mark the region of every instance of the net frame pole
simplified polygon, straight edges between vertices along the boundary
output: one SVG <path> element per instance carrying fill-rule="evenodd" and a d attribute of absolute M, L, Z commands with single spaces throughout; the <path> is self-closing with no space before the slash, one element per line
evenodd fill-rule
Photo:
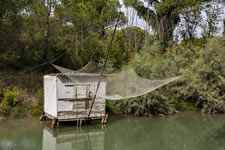
<path fill-rule="evenodd" d="M 91 106 L 88 114 L 88 118 L 89 118 L 94 104 L 97 94 L 100 84 L 101 81 L 104 75 L 105 68 L 109 57 L 109 55 L 112 45 L 115 35 L 116 30 L 119 22 L 120 17 L 120 13 L 119 11 L 117 18 L 116 25 L 115 25 L 111 41 L 109 47 L 109 49 L 108 49 L 105 61 L 103 65 L 103 68 L 101 73 L 100 78 L 98 82 L 94 97 L 93 98 Z"/>

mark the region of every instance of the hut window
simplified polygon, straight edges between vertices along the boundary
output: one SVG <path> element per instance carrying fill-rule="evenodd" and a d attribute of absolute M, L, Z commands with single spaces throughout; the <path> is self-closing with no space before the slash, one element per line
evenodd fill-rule
<path fill-rule="evenodd" d="M 89 96 L 90 86 L 88 85 L 76 85 L 76 93 L 75 91 L 76 95 L 75 97 L 79 99 L 88 98 L 89 98 Z"/>

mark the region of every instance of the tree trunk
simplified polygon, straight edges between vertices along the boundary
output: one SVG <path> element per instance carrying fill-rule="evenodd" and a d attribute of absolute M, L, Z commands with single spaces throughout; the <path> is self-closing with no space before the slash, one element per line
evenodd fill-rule
<path fill-rule="evenodd" d="M 46 26 L 45 41 L 45 48 L 44 55 L 44 59 L 46 59 L 48 54 L 49 44 L 50 29 L 50 21 L 49 21 L 51 13 L 51 9 L 52 5 L 51 4 L 51 0 L 47 0 L 46 4 L 47 6 L 46 5 L 47 9 L 46 22 Z"/>

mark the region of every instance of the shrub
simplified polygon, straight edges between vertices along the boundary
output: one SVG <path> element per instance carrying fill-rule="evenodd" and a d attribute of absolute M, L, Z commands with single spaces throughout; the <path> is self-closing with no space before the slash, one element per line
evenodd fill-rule
<path fill-rule="evenodd" d="M 15 118 L 22 117 L 24 116 L 26 112 L 25 111 L 24 106 L 20 104 L 16 105 L 14 108 L 13 106 L 11 113 L 10 111 L 10 116 Z"/>
<path fill-rule="evenodd" d="M 42 112 L 42 108 L 40 107 L 36 107 L 38 108 L 35 108 L 31 110 L 31 114 L 35 116 L 39 116 Z"/>
<path fill-rule="evenodd" d="M 179 73 L 179 69 L 174 61 L 174 58 L 169 55 L 161 54 L 161 49 L 160 45 L 156 42 L 152 46 L 148 47 L 145 47 L 139 55 L 136 55 L 135 59 L 130 63 L 131 67 L 135 68 L 135 70 L 139 76 L 150 79 L 160 79 L 177 75 Z M 137 98 L 125 100 L 121 102 L 119 106 L 121 110 L 125 113 L 129 113 L 134 114 L 138 116 L 147 115 L 163 115 L 172 114 L 176 112 L 172 99 L 170 95 L 172 95 L 170 90 L 168 86 L 165 86 L 153 92 L 147 94 L 143 96 Z"/>
<path fill-rule="evenodd" d="M 11 89 L 13 90 L 7 89 L 5 90 L 3 96 L 3 98 L 0 104 L 0 113 L 4 116 L 8 117 L 9 116 L 11 111 L 13 107 L 17 105 L 18 101 L 17 97 L 19 94 L 18 89 L 16 88 Z"/>
<path fill-rule="evenodd" d="M 188 101 L 191 101 L 197 105 L 203 112 L 212 113 L 221 113 L 225 112 L 225 94 L 224 96 L 225 88 L 225 62 L 224 64 L 225 56 L 225 39 L 219 38 L 214 38 L 209 40 L 205 47 L 205 49 L 201 49 L 200 56 L 190 68 L 185 71 L 184 70 L 185 80 L 187 84 L 181 91 L 181 97 Z"/>
<path fill-rule="evenodd" d="M 123 109 L 123 113 L 129 113 L 133 114 L 137 116 L 142 116 L 161 115 L 166 115 L 175 113 L 176 111 L 172 104 L 168 100 L 165 96 L 159 94 L 159 91 L 155 91 L 155 92 L 142 96 L 138 98 L 124 100 L 123 102 L 119 104 L 121 109 L 122 111 Z"/>
<path fill-rule="evenodd" d="M 43 96 L 44 92 L 43 94 L 43 89 L 38 89 L 36 93 L 35 92 L 35 96 L 37 103 L 38 106 L 41 107 L 43 106 Z"/>
<path fill-rule="evenodd" d="M 154 45 L 147 47 L 138 55 L 134 59 L 131 64 L 139 75 L 145 78 L 152 79 L 157 79 L 175 76 L 182 73 L 184 77 L 144 96 L 135 99 L 123 100 L 119 106 L 124 113 L 131 113 L 136 115 L 153 114 L 151 115 L 164 114 L 170 114 L 175 111 L 175 107 L 180 110 L 193 110 L 198 108 L 207 113 L 221 113 L 225 112 L 225 62 L 224 64 L 225 56 L 225 38 L 214 38 L 208 40 L 208 44 L 201 48 L 201 47 L 193 45 L 193 46 L 181 44 L 177 46 L 174 46 L 167 50 L 167 53 L 163 54 L 160 53 L 160 48 L 156 42 Z"/>

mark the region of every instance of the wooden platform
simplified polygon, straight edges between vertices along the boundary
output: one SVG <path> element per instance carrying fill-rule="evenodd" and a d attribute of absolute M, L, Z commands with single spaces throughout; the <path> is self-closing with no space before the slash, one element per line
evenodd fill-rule
<path fill-rule="evenodd" d="M 45 113 L 41 115 L 40 118 L 41 121 L 46 120 L 46 118 L 48 118 L 52 120 L 52 123 L 51 128 L 54 128 L 59 125 L 59 122 L 68 121 L 77 121 L 77 126 L 82 126 L 83 122 L 85 122 L 89 120 L 101 120 L 100 124 L 101 123 L 102 124 L 106 124 L 108 120 L 109 115 L 107 114 L 103 116 L 99 116 L 95 117 L 96 116 L 92 116 L 88 118 L 89 117 L 82 117 L 78 118 L 75 116 L 74 116 L 70 118 L 61 118 L 57 117 L 57 118 L 46 113 Z"/>

